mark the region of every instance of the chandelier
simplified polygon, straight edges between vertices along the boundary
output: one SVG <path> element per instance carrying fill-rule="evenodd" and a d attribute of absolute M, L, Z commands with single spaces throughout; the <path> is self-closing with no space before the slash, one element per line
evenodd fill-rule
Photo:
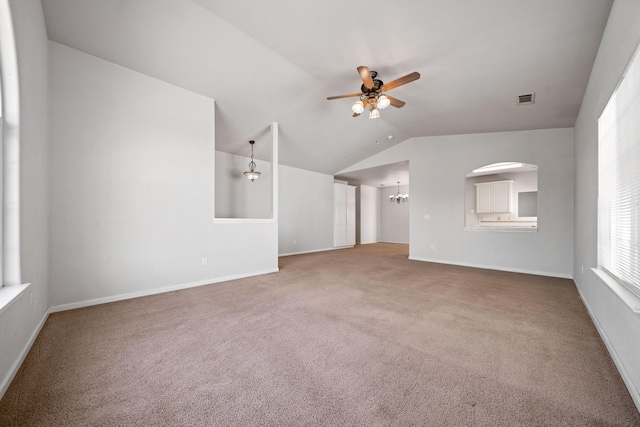
<path fill-rule="evenodd" d="M 389 196 L 389 200 L 391 203 L 396 202 L 399 204 L 402 202 L 407 202 L 408 200 L 409 195 L 400 193 L 400 189 L 399 186 L 400 182 L 398 180 L 398 190 L 397 194 Z"/>
<path fill-rule="evenodd" d="M 248 166 L 250 170 L 245 172 L 244 173 L 245 176 L 252 181 L 252 182 L 260 177 L 261 173 L 255 170 L 256 166 L 256 164 L 254 161 L 253 145 L 256 144 L 254 140 L 249 141 L 249 142 L 251 146 L 251 161 Z"/>

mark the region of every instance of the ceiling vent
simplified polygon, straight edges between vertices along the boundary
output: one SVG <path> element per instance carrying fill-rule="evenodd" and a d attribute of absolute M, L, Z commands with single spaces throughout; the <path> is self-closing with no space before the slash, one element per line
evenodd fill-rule
<path fill-rule="evenodd" d="M 535 98 L 535 93 L 531 93 L 527 94 L 523 94 L 518 96 L 518 99 L 517 104 L 520 105 L 527 105 L 534 104 Z"/>

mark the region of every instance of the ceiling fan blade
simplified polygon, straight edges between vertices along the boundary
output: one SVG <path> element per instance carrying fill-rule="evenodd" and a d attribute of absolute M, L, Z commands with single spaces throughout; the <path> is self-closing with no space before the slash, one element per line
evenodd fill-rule
<path fill-rule="evenodd" d="M 385 91 L 393 89 L 397 87 L 411 82 L 419 79 L 420 75 L 418 72 L 414 72 L 385 84 L 382 86 L 382 90 Z"/>
<path fill-rule="evenodd" d="M 344 98 L 353 97 L 357 97 L 361 96 L 361 93 L 356 93 L 352 94 L 342 95 L 336 96 L 332 96 L 327 98 L 327 100 L 331 100 Z"/>
<path fill-rule="evenodd" d="M 355 113 L 351 116 L 353 117 L 357 117 L 362 113 Z"/>
<path fill-rule="evenodd" d="M 405 102 L 391 96 L 385 94 L 390 101 L 390 105 L 395 106 L 393 107 L 399 108 L 403 107 L 405 104 Z"/>
<path fill-rule="evenodd" d="M 369 89 L 373 88 L 374 84 L 369 71 L 368 67 L 364 66 L 361 66 L 357 68 L 357 69 L 363 82 L 365 87 Z"/>

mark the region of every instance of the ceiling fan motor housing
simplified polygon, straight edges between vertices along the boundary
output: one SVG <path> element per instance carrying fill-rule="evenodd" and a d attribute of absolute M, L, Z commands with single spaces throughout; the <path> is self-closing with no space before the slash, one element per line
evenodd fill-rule
<path fill-rule="evenodd" d="M 373 97 L 381 92 L 381 88 L 385 84 L 380 80 L 374 78 L 378 75 L 376 71 L 370 71 L 370 74 L 373 82 L 373 86 L 371 89 L 367 88 L 363 83 L 361 86 L 361 90 L 362 94 L 366 95 L 370 98 Z"/>

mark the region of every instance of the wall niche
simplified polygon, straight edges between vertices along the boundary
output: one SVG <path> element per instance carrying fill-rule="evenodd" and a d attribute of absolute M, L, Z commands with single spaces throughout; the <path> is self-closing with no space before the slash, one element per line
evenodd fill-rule
<path fill-rule="evenodd" d="M 472 231 L 537 231 L 538 227 L 537 206 L 538 177 L 538 165 L 514 161 L 508 161 L 481 166 L 467 173 L 465 177 L 465 230 Z"/>

